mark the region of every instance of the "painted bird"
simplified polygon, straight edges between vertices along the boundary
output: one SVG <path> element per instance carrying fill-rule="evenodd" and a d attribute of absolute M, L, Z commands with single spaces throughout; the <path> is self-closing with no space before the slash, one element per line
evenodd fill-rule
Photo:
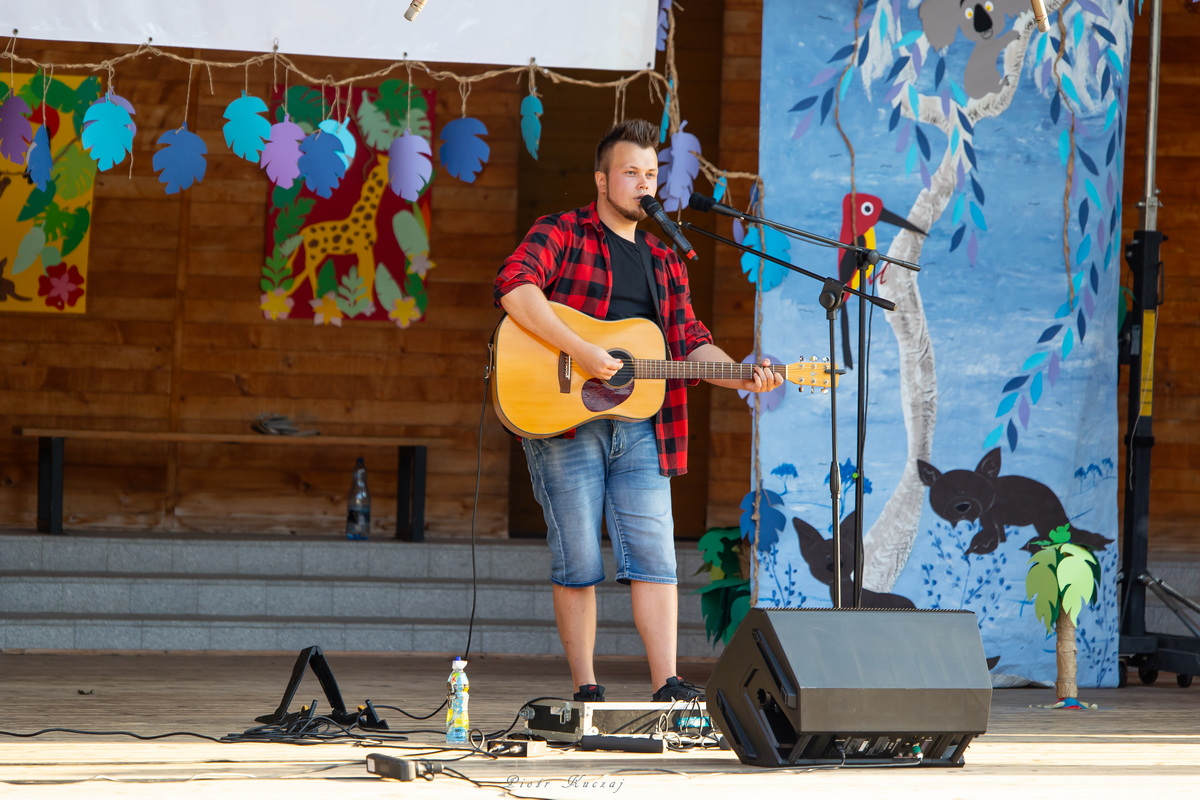
<path fill-rule="evenodd" d="M 841 232 L 838 238 L 842 243 L 853 244 L 870 249 L 876 249 L 875 227 L 878 222 L 885 222 L 923 235 L 927 233 L 886 208 L 879 197 L 863 193 L 851 193 L 844 196 Z M 857 254 L 851 251 L 839 250 L 838 279 L 851 288 L 858 289 L 860 273 L 857 268 Z M 848 370 L 853 368 L 849 335 L 849 318 L 846 307 L 842 307 L 841 322 L 844 365 Z M 866 272 L 867 282 L 874 282 L 873 267 L 868 265 Z M 843 303 L 851 296 L 848 292 L 843 294 Z M 886 269 L 886 262 L 880 269 L 880 277 Z"/>

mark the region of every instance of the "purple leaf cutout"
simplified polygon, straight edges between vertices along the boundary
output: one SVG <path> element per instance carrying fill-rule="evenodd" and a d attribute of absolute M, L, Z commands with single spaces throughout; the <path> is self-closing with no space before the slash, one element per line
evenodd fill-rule
<path fill-rule="evenodd" d="M 659 180 L 659 195 L 662 199 L 663 208 L 667 211 L 676 211 L 686 206 L 692 192 L 694 179 L 699 173 L 700 165 L 697 155 L 702 152 L 698 137 L 684 131 L 688 121 L 682 121 L 678 132 L 672 135 L 670 147 L 659 152 L 660 171 Z"/>
<path fill-rule="evenodd" d="M 271 135 L 261 154 L 260 165 L 272 182 L 281 188 L 288 189 L 301 174 L 298 163 L 302 154 L 298 143 L 306 137 L 304 131 L 285 114 L 284 121 L 271 125 Z"/>
<path fill-rule="evenodd" d="M 394 140 L 389 148 L 389 177 L 392 192 L 410 202 L 415 202 L 430 181 L 433 171 L 431 146 L 427 140 L 411 132 L 407 132 Z"/>
<path fill-rule="evenodd" d="M 28 150 L 33 138 L 32 126 L 28 118 L 32 110 L 23 99 L 11 93 L 0 106 L 0 155 L 15 164 L 23 164 Z"/>
<path fill-rule="evenodd" d="M 761 413 L 771 411 L 778 407 L 786 392 L 787 382 L 769 392 L 755 393 L 742 390 L 737 390 L 739 396 L 746 401 L 752 411 L 755 407 L 755 397 L 757 396 Z M 761 358 L 755 359 L 753 352 L 742 360 L 743 364 L 760 363 L 763 358 L 767 359 L 773 364 L 784 363 L 772 355 L 764 353 Z"/>

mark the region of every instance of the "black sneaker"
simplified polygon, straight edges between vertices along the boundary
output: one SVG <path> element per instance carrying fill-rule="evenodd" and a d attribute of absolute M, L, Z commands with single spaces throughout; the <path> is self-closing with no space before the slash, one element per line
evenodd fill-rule
<path fill-rule="evenodd" d="M 653 694 L 652 702 L 697 701 L 705 700 L 704 689 L 677 676 L 668 677 L 663 686 Z"/>
<path fill-rule="evenodd" d="M 575 692 L 572 699 L 577 702 L 605 702 L 605 686 L 594 684 L 588 684 L 579 686 L 579 691 Z"/>

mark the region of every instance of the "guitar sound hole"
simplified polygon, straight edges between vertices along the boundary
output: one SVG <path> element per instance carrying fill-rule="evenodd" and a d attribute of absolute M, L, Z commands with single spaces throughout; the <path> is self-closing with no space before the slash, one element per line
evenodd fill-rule
<path fill-rule="evenodd" d="M 622 361 L 623 365 L 614 375 L 605 382 L 608 386 L 618 389 L 622 388 L 632 383 L 634 376 L 633 357 L 629 352 L 618 349 L 608 351 L 611 356 Z"/>

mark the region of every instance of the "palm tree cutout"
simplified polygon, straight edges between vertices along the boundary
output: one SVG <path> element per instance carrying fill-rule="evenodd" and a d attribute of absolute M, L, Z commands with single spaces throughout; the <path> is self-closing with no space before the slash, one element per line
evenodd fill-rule
<path fill-rule="evenodd" d="M 1036 614 L 1049 631 L 1056 630 L 1057 677 L 1055 687 L 1058 700 L 1051 708 L 1095 708 L 1077 700 L 1076 619 L 1085 604 L 1095 604 L 1098 594 L 1101 567 L 1089 548 L 1070 541 L 1070 524 L 1065 524 L 1050 531 L 1049 539 L 1030 542 L 1041 547 L 1033 555 L 1026 578 L 1027 598 L 1033 601 Z"/>

